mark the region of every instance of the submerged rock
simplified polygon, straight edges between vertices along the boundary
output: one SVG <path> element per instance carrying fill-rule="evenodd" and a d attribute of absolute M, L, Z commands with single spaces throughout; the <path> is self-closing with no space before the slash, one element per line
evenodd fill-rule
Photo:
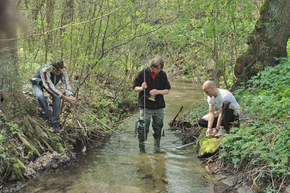
<path fill-rule="evenodd" d="M 205 137 L 206 128 L 202 130 L 199 137 L 198 138 L 198 144 L 197 149 L 198 157 L 203 158 L 209 157 L 216 153 L 217 152 L 219 148 L 222 143 L 222 139 L 211 136 L 212 137 Z"/>

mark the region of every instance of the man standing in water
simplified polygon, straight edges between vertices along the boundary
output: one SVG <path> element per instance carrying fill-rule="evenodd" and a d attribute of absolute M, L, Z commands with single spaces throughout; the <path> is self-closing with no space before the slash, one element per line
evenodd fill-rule
<path fill-rule="evenodd" d="M 51 114 L 49 108 L 46 98 L 44 95 L 44 89 L 48 91 L 52 97 L 53 103 L 53 110 L 50 124 L 51 124 L 55 133 L 59 132 L 60 119 L 59 121 L 61 99 L 62 99 L 70 103 L 74 103 L 75 99 L 72 92 L 66 68 L 64 65 L 63 61 L 57 61 L 57 62 L 45 64 L 39 68 L 34 76 L 31 80 L 34 93 L 36 96 L 42 109 L 41 115 L 45 119 L 49 119 Z M 61 79 L 63 86 L 65 93 L 64 95 L 60 90 L 57 89 L 56 85 Z"/>
<path fill-rule="evenodd" d="M 138 105 L 140 108 L 140 116 L 137 125 L 137 129 L 139 142 L 139 146 L 140 152 L 145 152 L 145 146 L 144 141 L 146 141 L 149 130 L 151 118 L 151 116 L 153 121 L 152 125 L 154 133 L 154 147 L 155 151 L 159 151 L 160 147 L 161 134 L 163 125 L 164 113 L 165 103 L 163 95 L 169 94 L 171 87 L 166 74 L 163 70 L 164 64 L 163 60 L 159 56 L 150 61 L 150 66 L 140 71 L 134 81 L 133 85 L 133 89 L 137 92 L 139 92 L 138 101 Z"/>
<path fill-rule="evenodd" d="M 239 126 L 239 121 L 240 107 L 235 98 L 228 90 L 217 88 L 214 82 L 208 80 L 204 83 L 202 88 L 203 90 L 206 94 L 208 96 L 207 101 L 209 105 L 209 113 L 198 120 L 198 124 L 202 127 L 206 128 L 207 126 L 206 136 L 216 135 L 221 128 L 223 126 L 227 133 L 229 133 L 230 127 L 230 126 L 234 125 L 235 126 Z M 219 113 L 215 115 L 214 110 L 215 104 L 219 109 Z M 218 133 L 222 135 L 222 131 Z"/>

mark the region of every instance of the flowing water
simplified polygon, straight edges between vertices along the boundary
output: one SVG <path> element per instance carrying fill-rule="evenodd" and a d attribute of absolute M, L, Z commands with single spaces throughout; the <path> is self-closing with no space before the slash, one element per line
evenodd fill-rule
<path fill-rule="evenodd" d="M 152 128 L 150 128 L 146 145 L 146 153 L 139 154 L 137 138 L 134 138 L 134 126 L 138 117 L 137 113 L 126 119 L 120 127 L 123 128 L 120 134 L 113 135 L 109 141 L 100 147 L 90 148 L 85 155 L 78 156 L 78 161 L 67 167 L 41 174 L 26 186 L 21 192 L 26 193 L 36 192 L 43 193 L 93 193 L 97 192 L 104 193 L 127 193 L 150 192 L 194 193 L 211 192 L 208 180 L 204 176 L 204 170 L 202 167 L 201 162 L 197 157 L 193 147 L 189 147 L 185 149 L 176 149 L 176 147 L 181 146 L 181 142 L 174 132 L 168 130 L 169 127 L 167 123 L 174 118 L 182 105 L 186 110 L 197 105 L 197 101 L 203 97 L 200 86 L 190 81 L 180 80 L 171 80 L 172 88 L 169 95 L 165 96 L 166 104 L 164 125 L 165 129 L 165 137 L 162 137 L 161 144 L 163 153 L 154 153 L 153 148 L 153 143 Z"/>

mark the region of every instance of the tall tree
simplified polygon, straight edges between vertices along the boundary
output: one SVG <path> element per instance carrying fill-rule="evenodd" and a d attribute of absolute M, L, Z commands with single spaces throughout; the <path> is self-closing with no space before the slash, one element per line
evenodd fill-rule
<path fill-rule="evenodd" d="M 287 42 L 290 36 L 290 0 L 266 0 L 260 11 L 260 17 L 256 24 L 254 31 L 250 35 L 247 43 L 248 45 L 248 50 L 242 55 L 238 58 L 237 63 L 235 67 L 235 74 L 237 79 L 239 83 L 247 81 L 251 76 L 255 74 L 266 66 L 275 66 L 278 62 L 275 58 L 286 57 L 287 55 L 287 49 L 286 51 Z"/>

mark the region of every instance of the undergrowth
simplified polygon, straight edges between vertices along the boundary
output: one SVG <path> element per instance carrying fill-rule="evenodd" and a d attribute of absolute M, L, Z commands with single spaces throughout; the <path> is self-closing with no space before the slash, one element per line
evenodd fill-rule
<path fill-rule="evenodd" d="M 245 87 L 241 88 L 234 93 L 236 97 L 243 109 L 244 119 L 244 124 L 239 128 L 234 128 L 231 134 L 224 136 L 225 141 L 222 150 L 220 153 L 220 158 L 232 163 L 237 170 L 243 170 L 246 177 L 252 182 L 255 189 L 259 191 L 274 192 L 280 192 L 285 191 L 287 184 L 289 184 L 290 168 L 289 164 L 290 150 L 290 123 L 289 119 L 290 99 L 290 58 L 285 59 L 281 59 L 280 64 L 274 67 L 268 67 L 250 79 Z"/>

